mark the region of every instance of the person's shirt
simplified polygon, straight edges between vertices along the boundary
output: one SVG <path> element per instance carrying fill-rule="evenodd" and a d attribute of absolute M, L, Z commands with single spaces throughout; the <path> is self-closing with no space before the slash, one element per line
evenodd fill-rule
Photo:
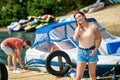
<path fill-rule="evenodd" d="M 8 38 L 3 41 L 2 42 L 3 45 L 8 46 L 12 48 L 22 50 L 23 46 L 23 40 L 18 38 Z"/>
<path fill-rule="evenodd" d="M 97 27 L 97 26 L 94 22 L 90 22 L 88 27 L 85 31 L 81 31 L 80 33 L 79 46 L 80 47 L 85 48 L 89 48 L 94 45 L 95 36 L 94 32 Z"/>

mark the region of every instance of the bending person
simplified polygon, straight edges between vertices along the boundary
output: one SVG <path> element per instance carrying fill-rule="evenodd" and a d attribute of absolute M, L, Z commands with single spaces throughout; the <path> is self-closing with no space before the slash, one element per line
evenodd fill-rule
<path fill-rule="evenodd" d="M 21 72 L 17 69 L 17 65 L 16 67 L 17 61 L 19 63 L 21 68 L 24 68 L 25 67 L 22 63 L 21 57 L 20 57 L 22 49 L 23 48 L 29 48 L 31 44 L 30 41 L 23 41 L 22 39 L 16 38 L 8 38 L 6 39 L 1 42 L 1 48 L 8 56 L 8 69 L 11 69 L 11 67 L 13 64 L 13 70 L 14 68 L 13 73 L 19 73 Z M 11 63 L 12 60 L 12 64 Z"/>

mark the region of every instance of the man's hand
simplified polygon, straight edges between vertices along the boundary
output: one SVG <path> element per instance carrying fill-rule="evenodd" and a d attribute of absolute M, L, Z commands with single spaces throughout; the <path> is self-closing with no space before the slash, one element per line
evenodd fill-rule
<path fill-rule="evenodd" d="M 24 65 L 21 65 L 21 68 L 24 69 L 28 69 L 28 67 Z"/>

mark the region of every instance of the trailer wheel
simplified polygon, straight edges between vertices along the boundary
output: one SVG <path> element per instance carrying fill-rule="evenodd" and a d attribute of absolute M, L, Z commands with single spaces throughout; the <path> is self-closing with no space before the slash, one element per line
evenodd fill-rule
<path fill-rule="evenodd" d="M 0 62 L 0 80 L 8 80 L 8 72 L 5 65 L 4 64 Z"/>
<path fill-rule="evenodd" d="M 50 52 L 50 56 L 49 54 L 48 57 L 46 58 L 46 62 L 45 65 L 46 63 L 46 68 L 49 73 L 56 76 L 64 76 L 69 70 L 71 65 L 71 61 L 69 57 L 65 52 L 58 50 L 56 51 L 55 51 L 51 53 Z M 53 60 L 54 58 L 55 60 L 56 61 Z M 57 71 L 56 69 L 57 66 Z"/>

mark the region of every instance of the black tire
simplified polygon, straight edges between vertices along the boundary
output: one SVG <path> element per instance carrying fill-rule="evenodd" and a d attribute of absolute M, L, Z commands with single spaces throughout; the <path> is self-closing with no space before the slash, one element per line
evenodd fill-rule
<path fill-rule="evenodd" d="M 51 53 L 50 52 L 50 56 L 49 54 L 48 57 L 46 59 L 46 68 L 49 73 L 56 76 L 64 76 L 69 70 L 71 66 L 71 61 L 69 57 L 65 52 L 61 51 L 55 51 Z M 59 56 L 63 57 L 60 59 L 64 58 L 66 62 L 65 61 L 64 69 L 62 64 L 62 67 L 62 69 L 58 70 L 53 69 L 51 65 L 51 62 L 53 58 L 58 57 Z M 61 60 L 62 63 L 63 64 L 63 63 Z M 58 65 L 60 65 L 59 63 Z M 58 59 L 58 61 L 59 61 L 59 60 Z"/>
<path fill-rule="evenodd" d="M 0 62 L 0 80 L 8 80 L 8 72 L 5 65 L 4 64 Z"/>

